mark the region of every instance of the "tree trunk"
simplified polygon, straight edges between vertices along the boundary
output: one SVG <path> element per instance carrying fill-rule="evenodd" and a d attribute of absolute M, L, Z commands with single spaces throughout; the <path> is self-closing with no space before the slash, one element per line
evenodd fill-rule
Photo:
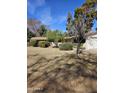
<path fill-rule="evenodd" d="M 76 57 L 79 58 L 78 54 L 79 54 L 80 47 L 81 43 L 85 43 L 85 39 L 81 36 L 79 37 L 78 38 L 78 42 L 76 54 Z"/>
<path fill-rule="evenodd" d="M 78 56 L 80 48 L 81 42 L 78 42 L 76 54 L 77 58 L 79 58 L 79 56 Z"/>
<path fill-rule="evenodd" d="M 78 43 L 76 53 L 76 57 L 79 58 L 78 54 L 79 54 L 80 47 L 81 43 L 80 41 L 80 37 L 78 37 Z"/>

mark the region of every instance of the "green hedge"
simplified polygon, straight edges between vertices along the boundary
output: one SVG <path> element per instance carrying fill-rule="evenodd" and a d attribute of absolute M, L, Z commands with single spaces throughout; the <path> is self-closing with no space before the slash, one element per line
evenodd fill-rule
<path fill-rule="evenodd" d="M 30 44 L 28 45 L 35 47 L 37 46 L 37 41 L 35 40 L 30 40 Z"/>
<path fill-rule="evenodd" d="M 38 44 L 39 47 L 41 47 L 45 48 L 50 46 L 50 43 L 46 41 L 39 41 Z"/>
<path fill-rule="evenodd" d="M 73 50 L 73 45 L 69 43 L 64 43 L 60 45 L 59 48 L 61 50 Z"/>

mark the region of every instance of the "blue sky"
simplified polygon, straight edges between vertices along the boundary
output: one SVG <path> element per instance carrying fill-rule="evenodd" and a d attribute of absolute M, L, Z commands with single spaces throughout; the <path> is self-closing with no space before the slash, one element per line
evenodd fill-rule
<path fill-rule="evenodd" d="M 54 30 L 58 29 L 64 31 L 65 33 L 66 29 L 66 19 L 68 12 L 71 12 L 72 16 L 74 13 L 75 8 L 80 7 L 84 1 L 85 0 L 28 0 L 27 3 L 27 17 L 30 18 L 34 18 L 39 20 L 44 24 L 48 25 L 49 28 L 53 30 Z M 95 25 L 96 25 L 95 23 L 94 27 L 95 29 Z"/>

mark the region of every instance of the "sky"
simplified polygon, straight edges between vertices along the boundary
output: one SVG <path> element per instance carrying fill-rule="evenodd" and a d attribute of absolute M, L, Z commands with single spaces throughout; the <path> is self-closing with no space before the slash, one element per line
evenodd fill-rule
<path fill-rule="evenodd" d="M 40 20 L 43 24 L 47 25 L 50 29 L 55 30 L 57 30 L 55 29 L 61 30 L 65 32 L 66 30 L 66 21 L 68 12 L 69 12 L 73 15 L 72 16 L 74 15 L 74 10 L 82 5 L 85 0 L 28 0 L 27 3 L 27 18 L 31 18 Z M 93 29 L 97 28 L 96 27 L 96 24 L 95 22 Z"/>

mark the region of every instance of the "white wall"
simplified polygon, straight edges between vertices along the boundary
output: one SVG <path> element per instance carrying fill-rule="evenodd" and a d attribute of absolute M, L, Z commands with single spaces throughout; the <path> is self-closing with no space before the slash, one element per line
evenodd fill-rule
<path fill-rule="evenodd" d="M 91 49 L 96 49 L 97 47 L 97 35 L 92 35 L 93 36 L 89 36 L 87 39 L 85 44 L 84 45 L 84 46 L 86 50 Z"/>

